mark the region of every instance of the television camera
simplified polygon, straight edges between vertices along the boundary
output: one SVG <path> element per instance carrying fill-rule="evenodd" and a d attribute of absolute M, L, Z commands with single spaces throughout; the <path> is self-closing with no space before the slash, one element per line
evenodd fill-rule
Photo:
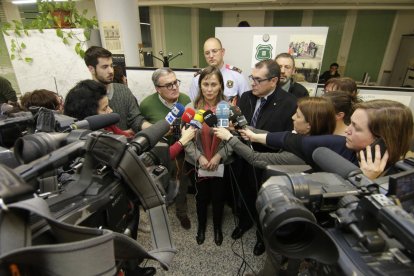
<path fill-rule="evenodd" d="M 166 270 L 176 251 L 172 243 L 169 224 L 165 204 L 165 194 L 163 184 L 169 179 L 168 170 L 163 164 L 169 164 L 168 145 L 157 145 L 158 141 L 169 131 L 170 125 L 165 121 L 161 121 L 140 132 L 130 142 L 123 136 L 82 129 L 87 122 L 89 129 L 103 128 L 97 122 L 102 122 L 102 114 L 98 116 L 70 124 L 67 133 L 37 133 L 23 136 L 16 141 L 15 150 L 16 159 L 23 164 L 12 170 L 17 177 L 26 184 L 24 189 L 10 189 L 10 193 L 0 195 L 4 206 L 31 198 L 34 191 L 37 198 L 43 199 L 47 204 L 53 218 L 58 222 L 72 225 L 106 229 L 125 234 L 135 239 L 137 230 L 139 213 L 138 202 L 148 211 L 151 224 L 154 249 L 150 252 L 136 256 L 136 266 L 144 258 L 152 258 L 158 260 Z M 50 233 L 50 226 L 43 216 L 34 215 L 30 220 L 33 245 L 53 243 Z M 105 126 L 115 123 L 109 120 L 105 117 Z M 113 117 L 120 117 L 116 114 L 104 114 Z"/>
<path fill-rule="evenodd" d="M 268 255 L 268 264 L 263 270 L 274 275 L 281 272 L 305 275 L 414 275 L 414 219 L 410 211 L 413 206 L 402 206 L 391 197 L 396 195 L 405 200 L 412 200 L 414 196 L 414 170 L 409 170 L 389 177 L 388 193 L 384 194 L 386 184 L 384 179 L 375 183 L 364 177 L 359 168 L 327 148 L 319 148 L 312 153 L 314 161 L 325 173 L 297 174 L 282 173 L 278 176 L 272 176 L 263 184 L 256 202 Z"/>

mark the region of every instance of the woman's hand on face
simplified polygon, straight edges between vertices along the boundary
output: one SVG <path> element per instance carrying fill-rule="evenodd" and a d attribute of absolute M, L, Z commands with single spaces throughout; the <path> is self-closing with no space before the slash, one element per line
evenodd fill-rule
<path fill-rule="evenodd" d="M 180 143 L 184 146 L 190 141 L 194 138 L 196 131 L 196 129 L 192 126 L 191 126 L 186 129 L 184 125 L 181 129 L 181 138 L 179 139 Z"/>
<path fill-rule="evenodd" d="M 381 175 L 385 168 L 389 157 L 388 152 L 388 151 L 385 152 L 383 156 L 381 156 L 380 146 L 379 145 L 375 145 L 375 158 L 373 159 L 371 152 L 371 147 L 372 146 L 368 145 L 365 150 L 361 150 L 360 153 L 360 159 L 361 159 L 359 163 L 361 169 L 364 175 L 371 179 L 374 179 Z M 365 152 L 366 153 L 367 156 L 365 156 Z"/>
<path fill-rule="evenodd" d="M 224 141 L 228 141 L 232 137 L 234 136 L 230 133 L 230 131 L 225 128 L 221 127 L 219 128 L 215 127 L 217 128 L 213 128 L 214 132 L 215 135 L 219 138 Z"/>
<path fill-rule="evenodd" d="M 217 169 L 221 159 L 221 156 L 218 154 L 216 154 L 209 162 L 207 165 L 207 170 L 212 171 L 218 170 Z"/>

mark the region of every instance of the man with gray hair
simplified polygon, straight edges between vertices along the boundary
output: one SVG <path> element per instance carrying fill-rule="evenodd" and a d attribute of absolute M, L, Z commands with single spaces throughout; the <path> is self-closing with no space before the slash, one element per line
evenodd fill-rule
<path fill-rule="evenodd" d="M 168 114 L 175 103 L 180 103 L 185 106 L 191 102 L 190 98 L 185 94 L 179 92 L 180 80 L 177 79 L 175 73 L 169 68 L 161 68 L 154 71 L 152 78 L 156 91 L 157 92 L 146 97 L 141 103 L 141 111 L 147 121 L 153 124 L 160 120 L 164 120 L 165 116 Z M 175 200 L 177 217 L 180 221 L 181 225 L 184 229 L 191 229 L 191 224 L 187 214 L 187 203 L 186 196 L 188 188 L 188 183 L 189 179 L 183 174 L 184 155 L 182 152 L 174 161 L 171 167 L 170 175 L 173 181 L 179 181 L 179 189 L 178 194 Z M 167 137 L 169 145 L 172 145 L 175 141 L 174 136 L 170 134 Z"/>

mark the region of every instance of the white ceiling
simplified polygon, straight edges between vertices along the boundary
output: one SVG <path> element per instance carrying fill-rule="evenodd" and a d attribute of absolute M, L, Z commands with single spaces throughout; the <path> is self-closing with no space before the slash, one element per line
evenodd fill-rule
<path fill-rule="evenodd" d="M 255 0 L 136 0 L 140 6 L 179 6 L 199 8 L 205 8 L 218 11 L 233 10 L 339 10 L 363 9 L 380 10 L 414 10 L 414 0 L 338 0 Z M 2 2 L 11 2 L 15 0 L 0 0 Z M 76 1 L 86 1 L 84 0 L 73 0 Z M 18 1 L 25 1 L 23 0 L 16 0 Z"/>
<path fill-rule="evenodd" d="M 351 1 L 337 0 L 269 0 L 267 1 L 253 0 L 176 0 L 138 0 L 139 5 L 146 6 L 162 6 L 166 5 L 171 6 L 176 6 L 197 7 L 208 8 L 212 10 L 286 10 L 290 9 L 295 10 L 317 10 L 324 9 L 328 10 L 337 9 L 343 9 L 347 10 L 352 9 L 378 9 L 395 10 L 414 9 L 414 0 L 355 0 Z"/>

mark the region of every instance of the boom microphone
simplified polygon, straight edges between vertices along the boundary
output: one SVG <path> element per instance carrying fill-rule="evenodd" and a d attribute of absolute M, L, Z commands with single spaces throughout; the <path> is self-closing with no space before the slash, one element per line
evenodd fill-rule
<path fill-rule="evenodd" d="M 376 189 L 378 185 L 376 184 L 363 174 L 360 168 L 355 165 L 337 153 L 328 148 L 324 147 L 318 147 L 312 154 L 313 161 L 325 172 L 334 173 L 339 175 L 343 178 L 349 180 L 353 184 L 358 187 L 364 186 L 371 187 Z"/>
<path fill-rule="evenodd" d="M 204 121 L 209 127 L 216 127 L 218 122 L 217 117 L 211 110 L 207 110 L 203 115 Z"/>
<path fill-rule="evenodd" d="M 131 143 L 136 148 L 138 156 L 144 152 L 149 149 L 154 147 L 162 138 L 165 134 L 169 132 L 170 128 L 170 125 L 168 121 L 161 120 L 156 123 L 145 129 L 137 133 Z"/>
<path fill-rule="evenodd" d="M 120 115 L 116 113 L 111 113 L 109 114 L 102 114 L 90 116 L 86 117 L 84 120 L 78 121 L 70 125 L 70 130 L 83 129 L 93 130 L 93 131 L 101 129 L 115 124 L 119 122 L 120 120 Z"/>
<path fill-rule="evenodd" d="M 359 167 L 358 167 L 340 155 L 328 148 L 324 147 L 319 147 L 312 153 L 312 157 L 315 163 L 325 172 L 335 173 L 346 179 L 350 177 L 354 176 L 358 174 L 362 174 L 362 172 Z"/>

